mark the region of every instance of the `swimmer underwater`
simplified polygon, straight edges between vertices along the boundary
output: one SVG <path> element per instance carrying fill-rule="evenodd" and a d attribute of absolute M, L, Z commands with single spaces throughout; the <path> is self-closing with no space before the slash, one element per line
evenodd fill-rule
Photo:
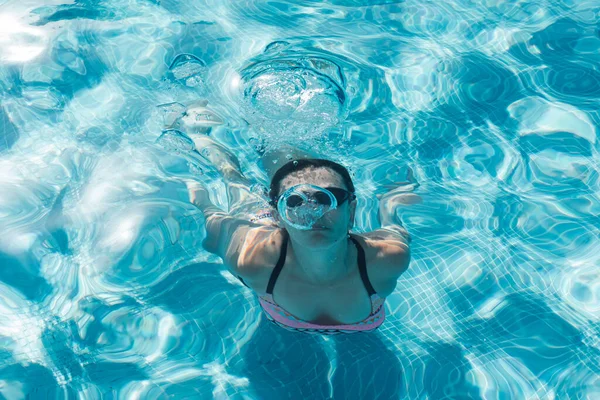
<path fill-rule="evenodd" d="M 403 228 L 392 222 L 385 207 L 412 203 L 411 194 L 405 193 L 387 200 L 385 195 L 381 200 L 379 214 L 382 228 L 371 232 L 358 234 L 352 232 L 356 207 L 355 187 L 348 172 L 342 165 L 325 159 L 317 158 L 292 147 L 263 155 L 262 161 L 271 179 L 269 195 L 271 208 L 264 209 L 264 201 L 254 201 L 253 217 L 249 218 L 248 213 L 224 212 L 211 202 L 208 191 L 200 182 L 186 181 L 190 201 L 202 211 L 206 222 L 206 237 L 203 244 L 206 250 L 221 257 L 228 270 L 257 295 L 266 317 L 273 323 L 289 330 L 321 334 L 334 334 L 373 331 L 383 323 L 385 318 L 384 301 L 394 291 L 398 279 L 408 268 L 410 260 L 410 236 Z M 228 196 L 234 210 L 238 204 L 249 204 L 259 196 L 250 190 L 251 183 L 242 175 L 237 159 L 229 150 L 205 135 L 188 133 L 197 148 L 208 149 L 204 154 L 220 172 L 227 186 Z M 285 156 L 292 154 L 293 161 L 288 161 Z"/>

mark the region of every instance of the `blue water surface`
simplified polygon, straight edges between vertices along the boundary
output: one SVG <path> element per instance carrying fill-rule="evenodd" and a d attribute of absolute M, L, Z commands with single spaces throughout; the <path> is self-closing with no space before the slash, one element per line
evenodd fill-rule
<path fill-rule="evenodd" d="M 195 398 L 208 399 L 600 399 L 600 144 L 600 5 L 597 0 L 450 0 L 217 1 L 133 0 L 80 1 L 0 0 L 0 398 L 134 399 Z M 183 179 L 194 178 L 211 187 L 216 204 L 228 208 L 226 189 L 214 166 L 198 155 L 181 131 L 184 125 L 202 132 L 233 151 L 245 175 L 260 188 L 268 179 L 259 161 L 261 151 L 285 144 L 308 147 L 348 166 L 358 189 L 357 231 L 378 229 L 378 201 L 387 201 L 389 215 L 413 235 L 411 265 L 386 303 L 387 321 L 377 333 L 320 337 L 284 331 L 265 320 L 252 293 L 228 273 L 218 258 L 203 249 L 204 221 L 199 210 L 189 205 Z M 195 104 L 197 114 L 185 111 Z"/>

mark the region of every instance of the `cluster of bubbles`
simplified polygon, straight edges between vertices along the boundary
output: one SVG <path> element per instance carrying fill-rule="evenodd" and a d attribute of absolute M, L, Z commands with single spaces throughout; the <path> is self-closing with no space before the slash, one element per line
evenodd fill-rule
<path fill-rule="evenodd" d="M 345 79 L 341 68 L 334 60 L 331 54 L 321 50 L 311 50 L 296 48 L 287 42 L 274 42 L 267 46 L 264 52 L 248 62 L 241 72 L 243 109 L 245 118 L 258 136 L 275 145 L 279 143 L 297 144 L 318 139 L 326 132 L 338 126 L 346 117 L 348 101 L 345 88 Z"/>
<path fill-rule="evenodd" d="M 196 88 L 204 91 L 206 87 L 205 77 L 207 69 L 206 63 L 196 56 L 192 54 L 180 54 L 174 58 L 174 59 L 170 65 L 167 75 L 167 79 L 177 83 L 180 83 L 191 88 Z"/>

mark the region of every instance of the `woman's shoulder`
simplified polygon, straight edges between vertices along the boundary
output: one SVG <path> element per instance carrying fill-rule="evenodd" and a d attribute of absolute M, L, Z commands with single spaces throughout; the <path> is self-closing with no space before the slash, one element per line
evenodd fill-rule
<path fill-rule="evenodd" d="M 395 288 L 397 280 L 406 270 L 410 262 L 410 251 L 407 243 L 400 240 L 395 236 L 390 237 L 378 234 L 372 235 L 373 231 L 368 233 L 353 235 L 364 249 L 368 276 L 375 290 L 380 296 L 385 297 L 393 292 Z"/>
<path fill-rule="evenodd" d="M 279 258 L 284 238 L 285 233 L 284 229 L 277 227 L 273 227 L 270 229 L 258 229 L 253 237 L 248 238 L 244 247 L 247 249 L 238 259 L 238 271 L 240 275 L 249 286 L 258 294 L 264 294 L 270 276 Z"/>
<path fill-rule="evenodd" d="M 356 234 L 352 234 L 353 237 L 357 239 L 359 243 L 364 249 L 368 261 L 369 257 L 381 258 L 390 255 L 397 255 L 398 252 L 409 252 L 409 247 L 410 239 L 395 232 L 384 231 L 380 229 L 380 230 L 369 232 Z"/>
<path fill-rule="evenodd" d="M 409 246 L 412 239 L 409 233 L 403 227 L 399 226 L 387 226 L 370 232 L 362 233 L 361 236 L 370 241 L 374 243 L 375 246 L 379 245 L 382 246 L 393 244 L 403 243 L 407 247 Z"/>

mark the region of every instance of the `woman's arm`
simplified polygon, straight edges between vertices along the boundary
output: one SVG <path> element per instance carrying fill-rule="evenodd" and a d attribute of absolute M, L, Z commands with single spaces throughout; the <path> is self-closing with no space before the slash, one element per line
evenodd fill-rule
<path fill-rule="evenodd" d="M 208 190 L 200 183 L 193 181 L 186 181 L 190 202 L 199 208 L 202 212 L 205 218 L 206 230 L 206 238 L 203 245 L 206 250 L 217 255 L 222 258 L 224 263 L 233 274 L 240 276 L 247 276 L 248 271 L 243 271 L 238 262 L 241 255 L 251 243 L 248 239 L 252 236 L 252 232 L 257 229 L 265 229 L 265 226 L 254 224 L 244 219 L 232 217 L 213 204 L 210 199 Z"/>
<path fill-rule="evenodd" d="M 372 239 L 389 240 L 399 240 L 403 242 L 407 245 L 411 242 L 410 234 L 395 219 L 396 207 L 405 206 L 422 202 L 422 199 L 417 195 L 413 193 L 408 193 L 404 191 L 391 191 L 380 197 L 379 201 L 378 216 L 380 224 L 380 228 L 364 235 Z"/>
<path fill-rule="evenodd" d="M 374 241 L 373 246 L 378 248 L 376 266 L 373 270 L 373 281 L 382 296 L 387 296 L 394 291 L 398 279 L 407 269 L 410 263 L 411 256 L 410 247 L 411 238 L 407 231 L 395 219 L 396 207 L 419 203 L 423 200 L 417 195 L 405 192 L 404 188 L 392 191 L 380 197 L 378 217 L 381 227 L 374 231 L 363 234 L 364 237 Z"/>
<path fill-rule="evenodd" d="M 190 202 L 200 209 L 206 219 L 214 215 L 220 214 L 221 215 L 226 215 L 226 213 L 218 207 L 211 202 L 208 191 L 203 185 L 196 181 L 190 180 L 185 181 L 187 188 Z"/>

